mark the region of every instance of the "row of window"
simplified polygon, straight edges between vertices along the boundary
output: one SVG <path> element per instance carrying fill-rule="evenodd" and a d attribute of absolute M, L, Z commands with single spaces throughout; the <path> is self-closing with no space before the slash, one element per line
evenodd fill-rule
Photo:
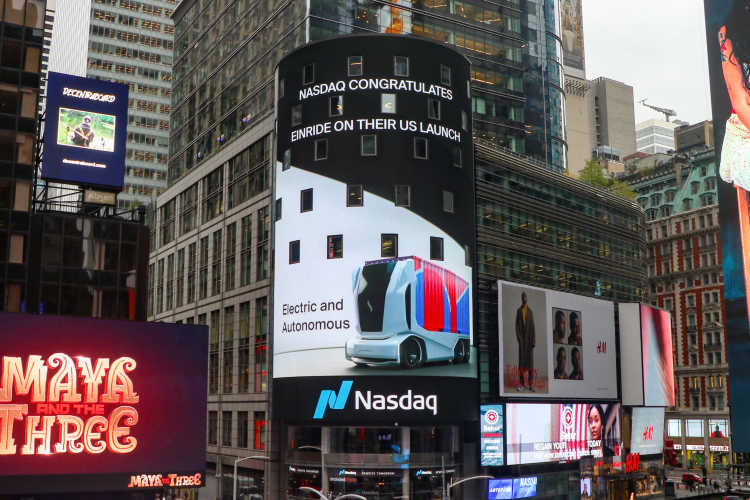
<path fill-rule="evenodd" d="M 380 253 L 382 258 L 389 258 L 398 257 L 398 234 L 382 233 L 381 238 Z M 343 235 L 328 235 L 326 238 L 326 259 L 332 259 L 343 258 Z M 430 246 L 430 259 L 440 261 L 444 260 L 444 239 L 441 237 L 435 237 L 431 236 L 429 240 Z M 300 240 L 294 240 L 289 242 L 289 249 L 288 258 L 289 264 L 295 264 L 300 263 L 301 245 Z"/>
<path fill-rule="evenodd" d="M 162 64 L 171 67 L 172 63 L 172 59 L 171 55 L 165 55 L 145 50 L 100 42 L 95 41 L 91 41 L 88 46 L 92 52 L 115 56 L 125 58 L 138 60 L 154 64 Z"/>
<path fill-rule="evenodd" d="M 135 12 L 139 12 L 142 8 L 143 13 L 154 16 L 163 16 L 167 18 L 170 18 L 174 11 L 170 9 L 163 9 L 147 3 L 143 3 L 132 0 L 92 0 L 97 4 L 125 9 Z M 162 0 L 168 3 L 177 4 L 179 0 Z"/>
<path fill-rule="evenodd" d="M 346 207 L 359 207 L 364 206 L 363 185 L 359 184 L 351 184 L 346 186 Z M 412 187 L 409 185 L 401 185 L 394 185 L 394 205 L 404 207 L 410 207 L 412 199 Z M 313 200 L 314 190 L 311 188 L 300 191 L 300 212 L 303 213 L 313 211 Z M 442 190 L 442 209 L 444 213 L 455 213 L 455 193 L 448 190 Z M 281 220 L 282 216 L 282 199 L 280 198 L 275 201 L 275 221 Z"/>
<path fill-rule="evenodd" d="M 207 236 L 182 248 L 177 251 L 177 266 L 175 270 L 174 253 L 166 257 L 166 289 L 164 285 L 164 275 L 165 258 L 159 259 L 155 275 L 152 263 L 149 275 L 148 315 L 157 314 L 195 302 L 196 296 L 200 300 L 209 297 L 209 267 L 211 272 L 210 277 L 210 296 L 218 295 L 225 291 L 232 291 L 237 285 L 237 260 L 239 260 L 239 287 L 251 284 L 251 272 L 255 266 L 255 282 L 269 278 L 269 247 L 270 227 L 268 207 L 262 207 L 255 215 L 256 220 L 255 257 L 253 267 L 252 214 L 241 218 L 239 229 L 237 221 L 227 225 L 224 234 L 220 229 Z M 170 203 L 160 208 L 160 234 L 163 242 L 174 238 L 174 205 Z M 209 263 L 209 240 L 212 244 L 211 249 L 212 258 Z M 222 261 L 226 275 L 222 277 Z M 154 291 L 156 279 L 156 296 L 154 305 Z M 185 268 L 186 260 L 187 249 L 187 269 Z"/>
<path fill-rule="evenodd" d="M 360 135 L 360 155 L 364 157 L 374 157 L 378 156 L 378 136 L 373 134 Z M 424 137 L 413 137 L 412 158 L 420 160 L 430 160 L 430 148 L 429 139 Z M 314 161 L 329 160 L 329 150 L 328 139 L 316 139 L 314 142 Z M 462 149 L 458 146 L 454 146 L 451 150 L 451 162 L 454 167 L 462 168 L 463 164 L 462 157 Z M 282 170 L 287 170 L 292 166 L 291 149 L 286 149 L 283 156 Z"/>
<path fill-rule="evenodd" d="M 729 428 L 727 419 L 710 419 L 708 422 L 708 433 L 709 437 L 722 438 L 729 438 Z M 706 420 L 700 419 L 687 419 L 685 422 L 685 436 L 690 437 L 703 438 L 705 435 L 704 429 L 706 424 Z M 667 436 L 672 437 L 682 437 L 682 423 L 680 419 L 667 419 Z M 720 408 L 723 408 L 723 399 Z"/>
<path fill-rule="evenodd" d="M 364 76 L 364 57 L 359 55 L 347 56 L 346 66 L 347 68 L 347 75 L 350 77 Z M 400 77 L 410 77 L 410 58 L 406 56 L 393 56 L 393 75 Z M 302 71 L 302 81 L 303 85 L 310 85 L 316 82 L 316 63 L 310 63 L 303 66 Z M 452 68 L 443 64 L 439 64 L 439 76 L 441 84 L 451 87 L 452 81 Z"/>
<path fill-rule="evenodd" d="M 129 32 L 107 27 L 99 26 L 92 23 L 90 31 L 91 35 L 115 39 L 132 43 L 138 43 L 146 47 L 161 48 L 169 51 L 173 50 L 173 41 L 169 39 L 165 39 Z"/>
<path fill-rule="evenodd" d="M 250 449 L 248 439 L 250 431 L 248 418 L 250 413 L 246 411 L 240 411 L 234 412 L 237 416 L 237 425 L 235 430 L 233 426 L 233 411 L 221 411 L 221 445 L 227 447 L 232 447 Z M 265 450 L 265 429 L 266 423 L 265 412 L 253 412 L 253 428 L 252 449 L 261 450 Z M 217 445 L 219 440 L 218 435 L 218 411 L 208 411 L 208 425 L 207 436 L 209 445 Z M 236 431 L 233 435 L 233 430 Z"/>
<path fill-rule="evenodd" d="M 714 220 L 712 212 L 698 216 L 687 217 L 682 220 L 674 219 L 674 228 L 671 228 L 671 223 L 663 223 L 657 228 L 655 223 L 646 229 L 646 239 L 649 240 L 668 238 L 671 234 L 679 234 L 700 229 L 705 229 L 714 225 Z"/>
<path fill-rule="evenodd" d="M 133 28 L 158 32 L 162 32 L 162 26 L 164 34 L 174 34 L 174 29 L 173 25 L 165 24 L 148 19 L 139 18 L 96 9 L 92 9 L 92 19 L 102 22 L 124 25 Z"/>

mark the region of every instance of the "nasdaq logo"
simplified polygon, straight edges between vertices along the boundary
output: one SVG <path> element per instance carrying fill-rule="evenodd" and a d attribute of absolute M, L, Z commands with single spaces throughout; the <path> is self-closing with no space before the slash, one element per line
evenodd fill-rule
<path fill-rule="evenodd" d="M 322 390 L 319 397 L 314 414 L 313 419 L 322 419 L 324 416 L 327 408 L 334 410 L 342 410 L 345 406 L 354 381 L 348 380 L 344 380 L 341 384 L 337 395 L 335 391 L 328 389 Z"/>

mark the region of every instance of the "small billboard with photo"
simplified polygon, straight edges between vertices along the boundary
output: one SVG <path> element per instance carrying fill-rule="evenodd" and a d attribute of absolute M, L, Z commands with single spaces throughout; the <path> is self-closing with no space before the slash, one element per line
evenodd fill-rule
<path fill-rule="evenodd" d="M 116 117 L 112 115 L 59 107 L 57 145 L 85 148 L 110 152 L 114 152 L 114 141 L 116 126 Z"/>

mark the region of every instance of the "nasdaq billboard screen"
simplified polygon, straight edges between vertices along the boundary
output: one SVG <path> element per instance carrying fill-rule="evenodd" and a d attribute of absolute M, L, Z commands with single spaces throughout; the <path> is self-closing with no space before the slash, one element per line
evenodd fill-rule
<path fill-rule="evenodd" d="M 478 370 L 472 331 L 473 176 L 468 61 L 450 48 L 427 41 L 393 36 L 365 35 L 316 43 L 295 51 L 280 62 L 278 70 L 278 122 L 274 230 L 276 257 L 274 261 L 274 382 L 279 389 L 287 384 L 307 384 L 312 378 L 340 377 L 319 389 L 337 391 L 342 381 L 353 380 L 352 404 L 360 388 L 389 385 L 392 396 L 417 391 L 417 377 L 450 377 L 469 387 Z M 440 412 L 425 414 L 426 418 L 438 417 L 447 407 L 448 394 L 442 395 Z M 439 383 L 431 393 L 441 397 Z M 310 408 L 305 417 L 314 417 Z"/>
<path fill-rule="evenodd" d="M 205 326 L 113 321 L 53 316 L 0 313 L 0 485 L 4 494 L 151 489 L 166 486 L 199 486 L 204 484 L 206 415 L 207 333 Z"/>
<path fill-rule="evenodd" d="M 51 72 L 48 75 L 42 178 L 61 182 L 119 190 L 123 186 L 128 102 L 128 87 L 123 84 Z"/>
<path fill-rule="evenodd" d="M 750 295 L 748 291 L 750 283 L 750 105 L 750 85 L 747 80 L 750 64 L 750 6 L 746 0 L 704 0 L 708 61 L 715 143 L 715 151 L 719 174 L 718 191 L 720 229 L 726 317 L 725 326 L 728 343 L 729 379 L 732 395 L 747 393 L 750 388 L 750 332 L 748 320 Z M 750 452 L 750 398 L 733 397 L 730 407 L 731 419 L 734 424 L 733 451 Z"/>

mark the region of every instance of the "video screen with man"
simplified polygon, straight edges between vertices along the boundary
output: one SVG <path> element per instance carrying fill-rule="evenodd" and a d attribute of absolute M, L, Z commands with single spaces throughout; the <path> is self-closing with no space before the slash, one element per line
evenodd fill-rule
<path fill-rule="evenodd" d="M 61 107 L 59 111 L 57 134 L 57 145 L 77 147 L 109 152 L 114 152 L 115 138 L 116 117 L 112 115 Z"/>

